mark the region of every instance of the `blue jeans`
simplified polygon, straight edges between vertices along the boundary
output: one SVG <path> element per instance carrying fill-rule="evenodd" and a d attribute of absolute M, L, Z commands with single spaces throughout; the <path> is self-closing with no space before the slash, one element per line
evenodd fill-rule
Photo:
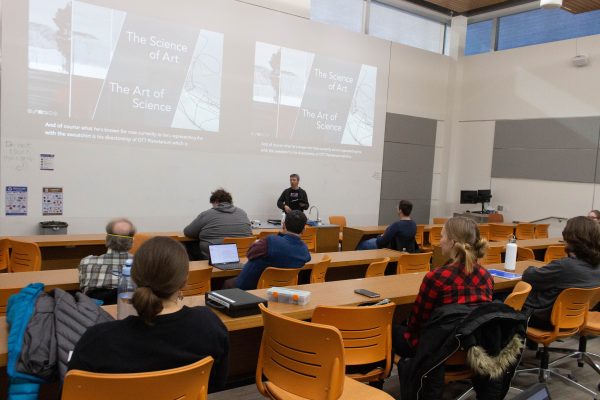
<path fill-rule="evenodd" d="M 377 238 L 373 238 L 365 240 L 364 240 L 359 243 L 357 247 L 357 250 L 367 250 L 378 249 L 377 244 L 376 242 Z"/>

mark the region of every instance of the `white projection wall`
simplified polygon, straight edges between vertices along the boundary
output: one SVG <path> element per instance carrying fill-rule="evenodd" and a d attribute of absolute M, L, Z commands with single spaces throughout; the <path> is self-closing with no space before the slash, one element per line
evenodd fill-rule
<path fill-rule="evenodd" d="M 69 233 L 100 232 L 109 217 L 130 216 L 141 230 L 180 230 L 199 212 L 209 207 L 208 199 L 212 190 L 222 186 L 232 193 L 235 204 L 245 209 L 251 218 L 262 220 L 279 215 L 274 202 L 288 183 L 289 173 L 298 173 L 311 203 L 319 208 L 321 216 L 345 214 L 353 225 L 377 223 L 390 46 L 389 42 L 239 2 L 224 0 L 189 0 L 176 2 L 129 0 L 3 0 L 2 5 L 1 167 L 0 234 L 36 234 L 38 221 L 53 219 L 69 222 Z M 54 200 L 62 192 L 63 215 L 52 215 L 47 203 Z"/>

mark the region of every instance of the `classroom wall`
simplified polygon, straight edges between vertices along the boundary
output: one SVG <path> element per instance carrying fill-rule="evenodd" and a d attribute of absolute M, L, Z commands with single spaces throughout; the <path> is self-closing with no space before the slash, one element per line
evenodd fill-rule
<path fill-rule="evenodd" d="M 491 188 L 493 195 L 492 206 L 504 206 L 505 220 L 533 220 L 550 216 L 567 217 L 584 214 L 592 208 L 600 207 L 599 188 L 597 184 L 546 180 L 492 177 L 491 167 L 494 154 L 494 135 L 497 121 L 510 120 L 546 119 L 600 116 L 600 91 L 594 89 L 600 86 L 600 35 L 465 57 L 459 60 L 465 70 L 461 81 L 462 91 L 456 119 L 457 129 L 451 136 L 459 152 L 452 155 L 456 161 L 450 168 L 449 174 L 456 181 L 446 192 L 446 212 L 463 211 L 477 206 L 459 205 L 459 189 L 480 189 Z M 588 54 L 591 62 L 588 66 L 579 68 L 572 66 L 571 61 L 578 48 L 579 54 Z M 559 156 L 555 162 L 560 164 L 578 161 Z M 568 135 L 564 135 L 565 147 L 568 147 Z M 589 175 L 589 171 L 582 171 L 581 175 Z"/>

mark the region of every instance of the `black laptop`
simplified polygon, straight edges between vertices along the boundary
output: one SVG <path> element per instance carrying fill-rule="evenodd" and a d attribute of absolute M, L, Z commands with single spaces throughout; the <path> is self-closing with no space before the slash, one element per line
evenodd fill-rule
<path fill-rule="evenodd" d="M 225 244 L 209 245 L 209 263 L 214 267 L 218 268 L 222 270 L 227 270 L 242 269 L 244 264 L 240 262 L 238 254 L 237 246 L 234 242 L 234 244 Z"/>
<path fill-rule="evenodd" d="M 548 389 L 547 384 L 539 383 L 523 391 L 513 398 L 513 400 L 550 400 L 551 398 Z"/>

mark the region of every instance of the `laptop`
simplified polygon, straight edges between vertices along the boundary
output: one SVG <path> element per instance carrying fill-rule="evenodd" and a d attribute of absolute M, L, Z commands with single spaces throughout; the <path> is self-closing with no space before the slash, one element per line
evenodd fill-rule
<path fill-rule="evenodd" d="M 234 242 L 233 244 L 225 244 L 209 245 L 209 264 L 222 270 L 229 270 L 242 269 L 244 264 L 240 262 L 238 254 L 237 246 Z"/>
<path fill-rule="evenodd" d="M 513 398 L 513 400 L 550 400 L 551 398 L 546 384 L 539 383 L 523 391 Z"/>

